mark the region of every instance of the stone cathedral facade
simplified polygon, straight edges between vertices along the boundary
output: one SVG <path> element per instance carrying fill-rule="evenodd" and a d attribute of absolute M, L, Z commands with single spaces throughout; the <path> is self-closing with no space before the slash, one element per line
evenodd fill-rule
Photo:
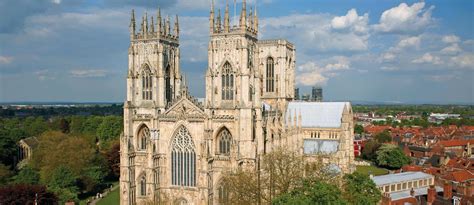
<path fill-rule="evenodd" d="M 166 201 L 171 204 L 223 204 L 225 191 L 221 184 L 221 177 L 224 172 L 235 170 L 241 167 L 253 168 L 259 158 L 279 146 L 304 154 L 309 161 L 315 155 L 324 154 L 324 160 L 338 172 L 349 173 L 353 171 L 353 121 L 351 105 L 346 102 L 304 102 L 294 101 L 295 75 L 295 46 L 286 40 L 258 40 L 259 21 L 256 9 L 248 11 L 244 0 L 241 6 L 240 18 L 236 25 L 231 25 L 228 4 L 225 9 L 222 19 L 220 9 L 217 13 L 212 5 L 209 22 L 210 36 L 208 51 L 208 66 L 205 76 L 205 99 L 200 101 L 190 96 L 183 75 L 180 70 L 179 25 L 177 15 L 172 26 L 169 18 L 162 19 L 160 11 L 150 19 L 146 13 L 141 20 L 141 26 L 137 29 L 135 15 L 133 11 L 130 26 L 130 45 L 128 53 L 129 59 L 127 82 L 127 96 L 124 106 L 124 133 L 121 139 L 120 201 L 121 205 L 150 204 Z"/>

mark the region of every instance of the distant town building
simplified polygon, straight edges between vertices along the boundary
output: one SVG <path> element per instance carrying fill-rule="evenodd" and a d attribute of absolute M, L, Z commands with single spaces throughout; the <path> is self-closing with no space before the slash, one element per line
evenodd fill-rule
<path fill-rule="evenodd" d="M 295 88 L 294 94 L 295 93 L 294 99 L 296 100 L 300 100 L 299 89 L 300 88 Z"/>
<path fill-rule="evenodd" d="M 302 101 L 310 101 L 310 94 L 303 94 L 301 98 Z"/>
<path fill-rule="evenodd" d="M 460 119 L 460 114 L 456 114 L 438 113 L 431 113 L 429 117 L 428 116 L 428 121 L 432 123 L 436 123 L 440 124 L 441 123 L 445 120 L 448 119 Z"/>
<path fill-rule="evenodd" d="M 372 177 L 372 179 L 376 185 L 383 194 L 382 205 L 395 204 L 421 204 L 420 199 L 425 197 L 430 194 L 434 197 L 437 195 L 437 192 L 443 192 L 443 187 L 435 186 L 435 179 L 433 175 L 428 174 L 421 172 L 402 172 L 404 173 L 391 174 L 379 176 Z M 433 192 L 435 193 L 428 193 Z"/>
<path fill-rule="evenodd" d="M 30 137 L 20 140 L 18 143 L 18 151 L 17 155 L 18 161 L 18 165 L 16 166 L 20 167 L 27 163 L 32 157 L 33 153 L 33 150 L 38 146 L 39 142 L 36 137 Z"/>
<path fill-rule="evenodd" d="M 320 102 L 323 100 L 323 89 L 320 87 L 312 87 L 312 90 L 311 101 L 315 101 Z"/>

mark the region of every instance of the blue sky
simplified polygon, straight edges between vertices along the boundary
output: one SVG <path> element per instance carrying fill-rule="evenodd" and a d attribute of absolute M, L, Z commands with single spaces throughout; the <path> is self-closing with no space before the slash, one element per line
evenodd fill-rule
<path fill-rule="evenodd" d="M 311 86 L 323 86 L 326 101 L 336 101 L 340 100 L 417 103 L 474 103 L 474 2 L 469 0 L 440 1 L 336 0 L 317 1 L 313 0 L 249 0 L 248 4 L 254 6 L 256 2 L 260 19 L 259 39 L 286 38 L 295 44 L 297 49 L 296 81 L 301 93 L 309 93 Z M 132 0 L 2 0 L 0 4 L 0 53 L 0 102 L 23 101 L 79 101 L 122 102 L 125 97 L 125 81 L 129 40 L 128 28 L 131 8 L 136 9 L 138 18 L 146 11 L 154 16 L 159 5 L 163 14 L 173 16 L 177 13 L 180 17 L 181 43 L 181 69 L 186 73 L 192 94 L 198 97 L 204 97 L 204 75 L 207 64 L 208 20 L 210 0 L 166 0 L 162 1 Z M 216 7 L 224 8 L 225 1 L 216 1 Z M 242 0 L 237 0 L 238 9 Z"/>

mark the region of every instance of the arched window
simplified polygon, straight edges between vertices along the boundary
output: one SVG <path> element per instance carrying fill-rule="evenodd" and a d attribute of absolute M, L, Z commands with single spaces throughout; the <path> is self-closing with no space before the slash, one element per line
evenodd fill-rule
<path fill-rule="evenodd" d="M 182 198 L 177 200 L 172 204 L 175 205 L 186 205 L 189 203 L 184 199 Z"/>
<path fill-rule="evenodd" d="M 218 136 L 219 148 L 219 154 L 226 155 L 230 155 L 230 150 L 232 137 L 230 133 L 227 129 L 224 128 L 219 134 Z"/>
<path fill-rule="evenodd" d="M 222 100 L 233 100 L 234 88 L 234 77 L 232 73 L 232 68 L 229 62 L 226 62 L 223 67 L 222 74 Z"/>
<path fill-rule="evenodd" d="M 196 185 L 196 160 L 195 147 L 191 137 L 188 130 L 182 125 L 177 131 L 172 141 L 171 161 L 172 161 L 171 167 L 172 181 L 172 185 L 179 186 L 188 186 L 188 187 Z"/>
<path fill-rule="evenodd" d="M 147 64 L 143 69 L 142 74 L 142 99 L 145 100 L 152 100 L 152 91 L 153 81 L 150 69 Z"/>
<path fill-rule="evenodd" d="M 266 67 L 266 92 L 274 92 L 274 62 L 273 58 L 269 57 L 267 58 Z"/>
<path fill-rule="evenodd" d="M 170 65 L 167 65 L 165 71 L 165 93 L 166 103 L 171 102 L 173 97 L 172 95 L 171 78 L 171 74 Z"/>
<path fill-rule="evenodd" d="M 151 138 L 150 137 L 150 132 L 147 126 L 145 125 L 143 125 L 140 129 L 138 133 L 138 145 L 139 149 L 144 150 L 147 148 L 147 139 Z"/>
<path fill-rule="evenodd" d="M 219 204 L 228 204 L 229 202 L 229 194 L 227 188 L 226 189 L 225 185 L 221 184 L 218 188 L 218 200 Z"/>
<path fill-rule="evenodd" d="M 142 176 L 140 182 L 140 195 L 142 196 L 146 196 L 146 176 Z"/>

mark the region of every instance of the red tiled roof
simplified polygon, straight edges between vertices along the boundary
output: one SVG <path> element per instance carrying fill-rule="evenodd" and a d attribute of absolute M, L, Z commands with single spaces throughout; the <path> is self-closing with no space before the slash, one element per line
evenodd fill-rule
<path fill-rule="evenodd" d="M 371 126 L 366 126 L 364 129 L 365 132 L 375 134 L 373 133 L 378 133 L 383 132 L 383 131 L 392 129 L 392 127 L 387 125 L 379 126 L 369 125 Z"/>
<path fill-rule="evenodd" d="M 422 167 L 414 165 L 404 165 L 402 168 L 402 169 L 404 172 L 415 171 L 422 171 Z"/>
<path fill-rule="evenodd" d="M 466 130 L 464 131 L 469 131 L 474 132 L 474 126 L 462 126 L 462 129 Z"/>
<path fill-rule="evenodd" d="M 468 143 L 473 144 L 474 144 L 474 140 L 461 140 L 457 139 L 455 140 L 450 140 L 440 141 L 439 144 L 445 147 L 462 146 L 464 146 L 468 144 Z"/>
<path fill-rule="evenodd" d="M 466 170 L 459 170 L 461 171 L 456 171 L 448 173 L 444 178 L 450 180 L 452 180 L 458 182 L 463 182 L 469 180 L 474 180 L 474 174 Z"/>

